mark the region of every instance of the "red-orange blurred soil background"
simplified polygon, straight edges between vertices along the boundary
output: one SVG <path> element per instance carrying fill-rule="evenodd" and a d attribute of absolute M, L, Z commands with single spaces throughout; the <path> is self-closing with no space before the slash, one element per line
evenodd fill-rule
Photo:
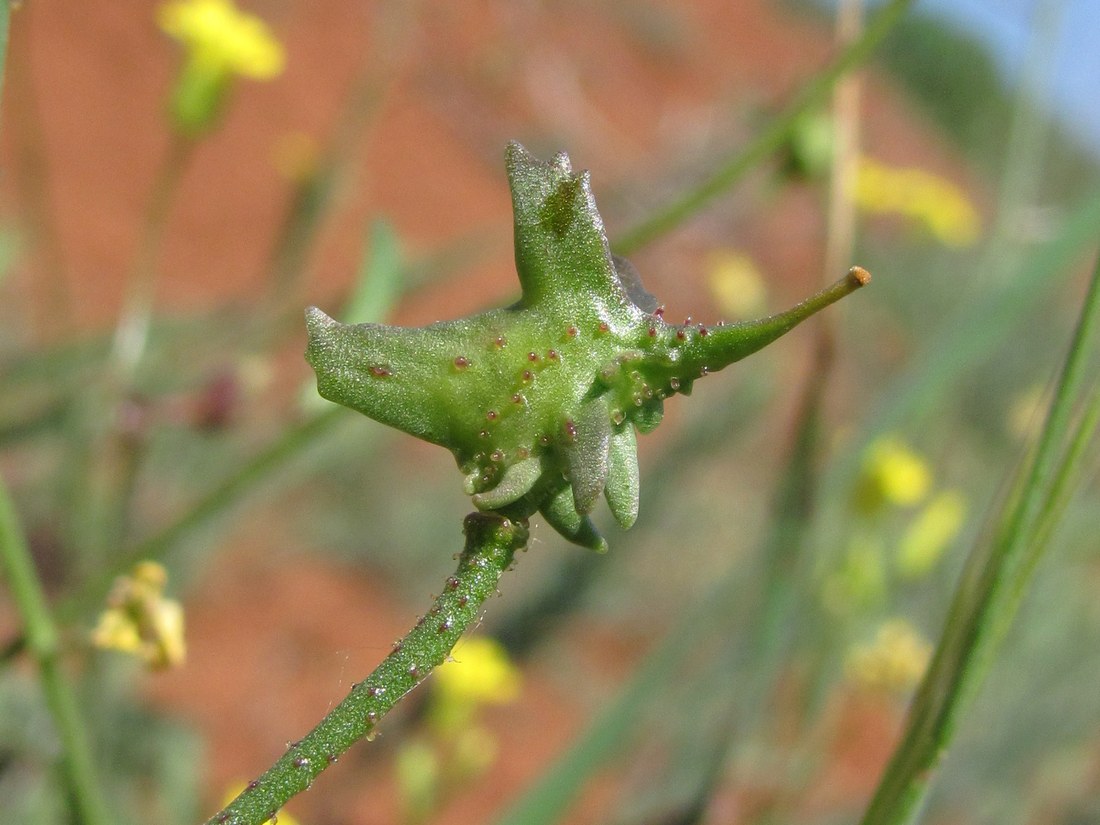
<path fill-rule="evenodd" d="M 834 51 L 828 24 L 764 0 L 651 3 L 506 2 L 378 4 L 346 0 L 257 0 L 247 6 L 267 18 L 287 48 L 287 70 L 272 83 L 241 82 L 222 126 L 198 149 L 169 218 L 158 307 L 186 312 L 250 300 L 261 288 L 273 238 L 288 205 L 287 168 L 326 143 L 354 86 L 365 76 L 379 94 L 378 109 L 356 142 L 353 172 L 309 262 L 299 301 L 328 306 L 352 281 L 370 218 L 392 220 L 408 250 L 431 250 L 478 232 L 488 251 L 474 267 L 400 304 L 395 320 L 420 324 L 502 303 L 516 294 L 503 146 L 514 137 L 540 153 L 566 148 L 577 167 L 589 169 L 612 237 L 753 134 Z M 205 741 L 206 806 L 216 804 L 223 789 L 261 770 L 371 668 L 423 607 L 400 599 L 376 571 L 327 562 L 299 546 L 292 528 L 261 506 L 240 517 L 186 599 L 189 656 L 186 668 L 146 678 L 146 701 L 199 729 Z M 14 16 L 3 134 L 3 166 L 40 161 L 77 333 L 109 327 L 117 316 L 153 176 L 169 141 L 163 109 L 180 58 L 175 45 L 156 29 L 153 2 L 125 0 L 91 6 L 47 0 L 27 0 Z M 674 317 L 716 315 L 702 273 L 709 252 L 730 246 L 749 251 L 767 275 L 778 306 L 819 280 L 825 230 L 820 189 L 772 186 L 761 172 L 722 202 L 635 256 L 635 264 Z M 577 734 L 598 706 L 555 677 L 551 664 L 534 664 L 526 672 L 522 701 L 489 714 L 501 751 L 489 776 L 447 804 L 441 822 L 484 822 L 526 786 Z M 879 73 L 865 72 L 861 138 L 872 155 L 968 180 L 959 158 Z M 838 748 L 804 804 L 824 806 L 869 794 L 898 724 L 898 706 L 841 700 L 831 723 L 861 732 Z M 385 728 L 379 742 L 360 745 L 288 808 L 303 824 L 395 822 L 391 775 L 363 769 L 363 749 L 387 747 Z M 572 666 L 612 687 L 648 647 L 656 631 L 570 624 Z M 34 256 L 14 277 L 39 323 L 49 312 Z M 307 381 L 303 331 L 280 361 L 282 391 Z M 570 821 L 601 822 L 616 785 L 598 780 Z M 737 822 L 754 800 L 734 794 L 715 803 L 713 822 Z M 0 194 L 5 211 L 23 210 L 20 187 L 5 173 Z M 321 601 L 326 612 L 296 609 Z"/>

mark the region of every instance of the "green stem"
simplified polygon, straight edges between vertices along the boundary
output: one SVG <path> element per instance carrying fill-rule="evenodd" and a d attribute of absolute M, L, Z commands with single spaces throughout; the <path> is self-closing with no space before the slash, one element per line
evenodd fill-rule
<path fill-rule="evenodd" d="M 109 372 L 109 376 L 121 392 L 128 385 L 146 346 L 157 282 L 158 261 L 171 207 L 188 161 L 196 144 L 192 139 L 173 131 L 167 151 L 154 182 L 132 270 L 124 306 L 116 326 Z"/>
<path fill-rule="evenodd" d="M 38 664 L 43 691 L 61 743 L 65 774 L 76 809 L 83 825 L 107 825 L 115 820 L 109 816 L 97 777 L 87 732 L 73 691 L 62 670 L 59 658 L 58 632 L 52 618 L 16 513 L 5 486 L 0 479 L 0 560 L 7 569 L 8 581 L 16 607 L 24 623 L 26 648 Z"/>
<path fill-rule="evenodd" d="M 291 797 L 307 789 L 317 776 L 360 739 L 373 733 L 379 721 L 403 696 L 422 682 L 435 667 L 443 663 L 463 632 L 480 617 L 483 602 L 496 591 L 500 577 L 511 565 L 515 551 L 527 545 L 527 525 L 494 515 L 477 513 L 467 516 L 464 527 L 466 542 L 455 575 L 449 578 L 430 610 L 366 679 L 353 687 L 349 695 L 301 740 L 291 745 L 281 758 L 227 806 L 208 820 L 206 825 L 257 825 L 274 816 Z"/>
<path fill-rule="evenodd" d="M 30 42 L 18 41 L 12 53 L 12 72 L 9 85 L 9 99 L 16 109 L 16 116 L 6 118 L 13 149 L 9 168 L 20 210 L 21 225 L 28 242 L 29 251 L 36 259 L 36 274 L 33 280 L 31 296 L 34 301 L 34 330 L 39 343 L 46 344 L 64 339 L 72 329 L 73 307 L 65 272 L 66 267 L 55 206 L 52 201 L 51 168 L 37 85 L 32 69 Z M 33 4 L 19 12 L 28 31 L 33 28 L 32 17 L 38 11 Z"/>
<path fill-rule="evenodd" d="M 860 38 L 842 52 L 804 87 L 781 115 L 749 145 L 731 157 L 707 180 L 613 242 L 612 247 L 617 254 L 628 255 L 640 247 L 677 226 L 734 183 L 780 147 L 788 140 L 799 118 L 807 112 L 822 105 L 837 80 L 867 60 L 870 55 L 914 0 L 891 0 L 870 22 Z"/>
<path fill-rule="evenodd" d="M 1011 496 L 990 543 L 978 545 L 968 559 L 950 609 L 947 622 L 928 671 L 919 688 L 901 739 L 862 820 L 863 825 L 897 825 L 911 821 L 925 798 L 935 770 L 952 741 L 960 709 L 976 691 L 1014 617 L 1052 529 L 1047 517 L 1067 493 L 1066 467 L 1079 467 L 1081 432 L 1072 438 L 1067 451 L 1062 447 L 1085 374 L 1088 343 L 1100 312 L 1100 265 L 1098 261 L 1043 431 L 1017 496 Z M 1086 424 L 1096 412 L 1092 406 L 1085 413 Z"/>

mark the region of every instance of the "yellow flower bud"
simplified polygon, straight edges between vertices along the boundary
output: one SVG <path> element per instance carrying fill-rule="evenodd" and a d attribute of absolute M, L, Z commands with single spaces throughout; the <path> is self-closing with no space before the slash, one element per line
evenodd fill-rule
<path fill-rule="evenodd" d="M 896 214 L 923 224 L 938 241 L 949 246 L 966 246 L 974 243 L 980 234 L 980 217 L 964 191 L 952 182 L 922 169 L 892 167 L 865 156 L 859 163 L 854 190 L 855 203 L 865 212 L 876 214 Z"/>
<path fill-rule="evenodd" d="M 903 619 L 893 619 L 881 625 L 871 643 L 852 646 L 847 657 L 846 670 L 849 678 L 865 689 L 887 692 L 904 692 L 915 686 L 926 670 L 932 651 L 931 646 L 911 624 Z"/>
<path fill-rule="evenodd" d="M 919 503 L 926 496 L 932 480 L 930 469 L 923 459 L 896 437 L 887 436 L 879 439 L 870 445 L 865 456 L 855 496 L 855 506 L 866 514 L 872 514 L 890 505 L 901 506 L 911 506 Z"/>
<path fill-rule="evenodd" d="M 184 44 L 188 51 L 188 57 L 209 72 L 236 74 L 255 79 L 264 80 L 273 78 L 282 72 L 285 64 L 285 56 L 283 48 L 260 18 L 239 11 L 230 0 L 174 0 L 161 6 L 158 12 L 158 23 L 164 32 Z"/>
<path fill-rule="evenodd" d="M 923 576 L 934 567 L 964 524 L 966 512 L 966 501 L 958 490 L 948 490 L 936 495 L 913 521 L 903 535 L 898 551 L 897 566 L 901 575 L 911 578 Z"/>

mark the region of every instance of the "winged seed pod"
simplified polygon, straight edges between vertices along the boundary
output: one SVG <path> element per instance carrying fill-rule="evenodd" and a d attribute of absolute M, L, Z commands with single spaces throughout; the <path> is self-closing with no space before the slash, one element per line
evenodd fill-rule
<path fill-rule="evenodd" d="M 612 256 L 587 173 L 575 174 L 565 152 L 544 163 L 513 141 L 505 156 L 514 209 L 515 259 L 523 296 L 513 306 L 415 329 L 375 324 L 344 325 L 312 307 L 307 313 L 309 340 L 307 359 L 316 371 L 320 395 L 451 451 L 465 477 L 465 489 L 478 509 L 521 520 L 539 511 L 559 533 L 578 544 L 602 551 L 608 546 L 588 517 L 602 492 L 621 527 L 629 528 L 637 518 L 639 486 L 635 431 L 650 432 L 661 421 L 664 400 L 675 393 L 689 394 L 694 380 L 757 351 L 827 305 L 868 282 L 869 275 L 857 266 L 837 282 L 787 311 L 757 321 L 712 327 L 668 324 L 627 261 Z"/>

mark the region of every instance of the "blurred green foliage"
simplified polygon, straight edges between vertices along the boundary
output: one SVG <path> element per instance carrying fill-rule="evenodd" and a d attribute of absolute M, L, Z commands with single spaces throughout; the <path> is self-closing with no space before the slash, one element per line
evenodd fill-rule
<path fill-rule="evenodd" d="M 596 721 L 501 819 L 523 825 L 567 817 L 592 778 L 613 779 L 605 820 L 625 824 L 719 821 L 818 823 L 854 820 L 865 806 L 882 758 L 867 755 L 860 726 L 896 726 L 905 698 L 853 680 L 848 656 L 898 616 L 930 643 L 939 636 L 967 548 L 991 529 L 981 515 L 1000 499 L 1037 423 L 1036 400 L 1062 358 L 1081 291 L 1078 264 L 1094 252 L 1100 224 L 1097 162 L 1053 125 L 1014 157 L 1004 136 L 1044 111 L 1007 93 L 973 43 L 915 15 L 897 27 L 878 64 L 919 100 L 989 193 L 1016 172 L 1010 164 L 1037 161 L 1042 172 L 1032 190 L 980 197 L 988 245 L 953 250 L 904 225 L 871 219 L 861 227 L 854 258 L 876 274 L 875 283 L 835 326 L 837 359 L 807 443 L 792 438 L 806 368 L 793 344 L 763 355 L 741 373 L 702 383 L 662 440 L 642 446 L 642 517 L 629 535 L 602 521 L 614 549 L 599 558 L 567 546 L 543 526 L 487 616 L 485 630 L 501 639 L 517 661 L 586 708 Z M 447 456 L 410 451 L 407 440 L 303 397 L 299 386 L 265 394 L 262 378 L 300 341 L 297 288 L 281 275 L 276 296 L 203 314 L 153 316 L 147 348 L 107 430 L 113 452 L 88 453 L 89 394 L 103 383 L 112 345 L 108 332 L 79 333 L 38 346 L 22 303 L 20 269 L 35 252 L 9 214 L 0 235 L 0 469 L 13 492 L 35 562 L 64 632 L 64 650 L 111 806 L 124 821 L 196 822 L 225 790 L 208 786 L 199 734 L 149 709 L 137 664 L 89 647 L 86 640 L 114 577 L 140 558 L 156 556 L 171 570 L 170 589 L 184 599 L 216 567 L 244 513 L 274 514 L 329 563 L 369 572 L 414 611 L 450 572 L 464 500 Z M 1092 450 L 1083 487 L 1069 502 L 1045 564 L 999 659 L 965 719 L 924 812 L 926 822 L 1087 824 L 1100 812 L 1100 633 L 1096 458 Z M 60 746 L 7 600 L 0 603 L 0 799 L 10 822 L 52 825 L 74 821 L 58 759 Z M 961 490 L 968 518 L 921 576 L 902 575 L 896 553 L 922 505 L 854 509 L 869 448 L 884 436 L 902 440 L 930 472 L 935 490 Z M 358 281 L 341 304 L 346 322 L 380 318 L 426 283 L 463 272 L 476 257 L 467 243 L 417 251 L 390 222 L 368 222 Z M 581 663 L 576 645 L 608 628 L 640 666 L 625 680 Z M 335 201 L 333 186 L 320 194 L 279 236 L 296 238 L 290 259 L 303 259 Z M 383 772 L 395 756 L 384 741 L 363 748 L 356 770 Z M 660 18 L 614 5 L 606 12 L 645 32 Z M 317 175 L 345 168 L 347 146 L 335 145 Z M 779 179 L 777 186 L 822 195 L 821 181 Z M 662 25 L 659 49 L 667 55 L 678 34 Z M 89 503 L 89 487 L 104 483 L 107 496 Z M 417 720 L 393 721 L 393 740 Z M 775 489 L 799 473 L 807 485 Z M 859 779 L 846 785 L 835 777 L 845 768 Z M 123 520 L 103 519 L 101 500 Z M 646 190 L 641 175 L 626 199 Z"/>

